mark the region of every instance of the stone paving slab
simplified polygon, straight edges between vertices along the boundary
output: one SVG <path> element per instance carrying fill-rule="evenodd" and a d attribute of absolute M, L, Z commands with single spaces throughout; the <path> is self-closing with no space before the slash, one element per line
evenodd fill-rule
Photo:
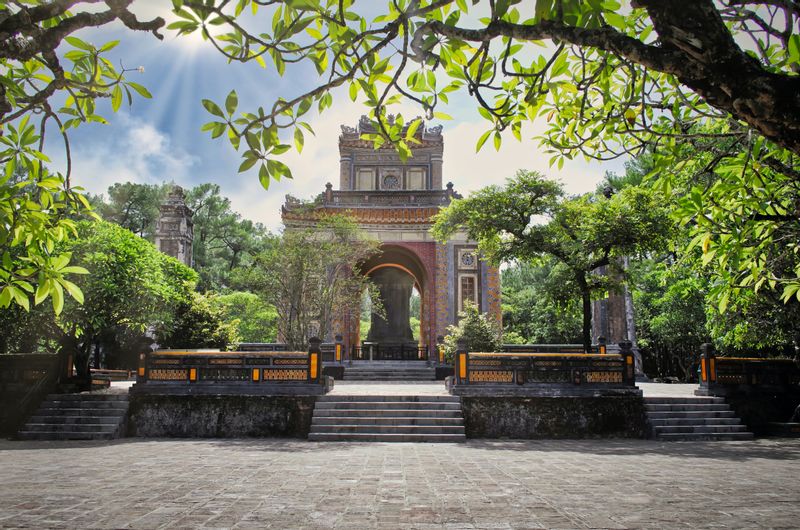
<path fill-rule="evenodd" d="M 317 443 L 295 440 L 128 440 L 112 442 L 0 442 L 0 528 L 171 528 L 312 528 L 518 529 L 529 528 L 797 528 L 800 523 L 800 440 L 760 440 L 745 442 L 666 443 L 642 440 L 552 441 L 470 441 L 465 444 L 407 444 Z"/>

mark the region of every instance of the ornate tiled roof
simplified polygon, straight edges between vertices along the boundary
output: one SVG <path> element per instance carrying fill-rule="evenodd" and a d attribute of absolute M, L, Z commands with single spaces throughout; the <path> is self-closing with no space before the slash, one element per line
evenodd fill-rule
<path fill-rule="evenodd" d="M 404 225 L 423 224 L 430 224 L 432 216 L 439 212 L 439 207 L 405 207 L 377 208 L 373 207 L 365 208 L 342 208 L 321 206 L 313 209 L 282 209 L 282 217 L 284 221 L 317 221 L 329 215 L 342 214 L 352 217 L 356 222 L 366 224 L 400 224 Z"/>
<path fill-rule="evenodd" d="M 367 149 L 374 149 L 374 145 L 372 141 L 360 139 L 362 134 L 375 133 L 376 129 L 372 125 L 370 121 L 366 116 L 362 116 L 357 127 L 341 126 L 342 133 L 339 138 L 340 147 L 362 148 Z M 419 143 L 413 146 L 414 149 L 429 147 L 440 147 L 443 145 L 442 126 L 428 127 L 424 124 L 416 130 L 415 136 Z M 394 146 L 389 143 L 385 143 L 379 149 L 393 150 Z M 394 116 L 390 115 L 386 118 L 391 124 L 394 120 Z"/>

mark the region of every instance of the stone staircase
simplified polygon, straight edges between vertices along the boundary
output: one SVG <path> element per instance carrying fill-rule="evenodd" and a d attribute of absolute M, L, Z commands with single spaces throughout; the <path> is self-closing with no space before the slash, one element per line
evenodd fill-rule
<path fill-rule="evenodd" d="M 644 402 L 655 439 L 667 441 L 726 440 L 749 440 L 753 438 L 753 433 L 746 431 L 746 427 L 725 402 L 724 398 L 716 397 L 647 397 Z"/>
<path fill-rule="evenodd" d="M 24 440 L 105 440 L 117 438 L 123 434 L 129 403 L 127 394 L 97 394 L 84 393 L 80 394 L 49 394 L 34 414 L 18 433 L 18 438 Z"/>
<path fill-rule="evenodd" d="M 465 442 L 465 432 L 460 399 L 456 396 L 329 396 L 321 396 L 316 403 L 309 437 L 309 441 L 359 441 L 382 442 Z"/>
<path fill-rule="evenodd" d="M 435 381 L 435 368 L 431 366 L 425 361 L 355 361 L 345 366 L 344 381 Z"/>

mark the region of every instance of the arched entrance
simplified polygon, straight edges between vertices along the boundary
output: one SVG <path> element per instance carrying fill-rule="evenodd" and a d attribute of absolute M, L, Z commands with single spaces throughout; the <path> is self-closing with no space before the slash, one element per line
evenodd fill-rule
<path fill-rule="evenodd" d="M 420 259 L 412 250 L 396 245 L 385 245 L 381 247 L 382 252 L 362 265 L 361 269 L 376 285 L 380 294 L 385 315 L 372 314 L 369 331 L 366 337 L 359 337 L 364 348 L 368 348 L 372 358 L 413 360 L 427 357 L 427 348 L 426 323 L 430 321 L 427 316 L 426 291 L 428 287 L 428 275 Z M 420 300 L 418 341 L 414 337 L 414 333 L 411 327 L 411 318 L 410 303 L 413 290 L 419 294 Z"/>

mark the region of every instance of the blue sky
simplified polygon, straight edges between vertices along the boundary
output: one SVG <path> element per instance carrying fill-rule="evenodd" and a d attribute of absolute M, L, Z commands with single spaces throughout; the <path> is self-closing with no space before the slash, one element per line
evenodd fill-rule
<path fill-rule="evenodd" d="M 307 139 L 302 155 L 290 151 L 282 158 L 293 169 L 294 179 L 273 183 L 268 191 L 261 188 L 255 170 L 240 174 L 236 172 L 242 160 L 225 139 L 213 140 L 199 128 L 210 118 L 199 102 L 205 97 L 221 103 L 233 87 L 239 93 L 240 109 L 271 105 L 279 97 L 291 98 L 319 81 L 316 72 L 287 70 L 287 77 L 281 78 L 271 69 L 264 70 L 255 64 L 229 64 L 209 45 L 196 37 L 176 37 L 168 31 L 163 42 L 149 34 L 132 32 L 117 24 L 78 35 L 98 46 L 104 42 L 118 39 L 122 42 L 112 51 L 111 60 L 128 68 L 144 67 L 144 73 L 130 72 L 131 79 L 146 86 L 154 96 L 152 100 L 136 98 L 132 107 L 125 106 L 115 115 L 104 102 L 99 110 L 111 123 L 85 125 L 72 132 L 73 182 L 93 193 L 103 193 L 113 182 L 130 181 L 146 183 L 174 182 L 187 188 L 205 182 L 218 183 L 236 211 L 273 229 L 280 226 L 280 207 L 286 193 L 307 199 L 322 191 L 326 182 L 336 183 L 338 172 L 337 142 L 341 124 L 355 125 L 366 107 L 350 102 L 345 89 L 334 94 L 335 106 L 320 116 L 314 114 L 309 119 L 317 137 Z M 486 128 L 469 99 L 452 97 L 450 106 L 440 109 L 453 116 L 454 120 L 433 122 L 445 126 L 444 182 L 452 181 L 459 192 L 466 193 L 489 184 L 500 183 L 520 168 L 538 170 L 563 182 L 570 193 L 592 191 L 606 170 L 622 171 L 622 162 L 605 163 L 574 161 L 566 163 L 561 171 L 547 166 L 548 158 L 532 139 L 518 143 L 509 136 L 498 153 L 488 145 L 477 155 L 474 146 L 479 136 Z M 157 14 L 169 19 L 168 2 L 155 0 L 136 0 L 132 9 L 143 18 Z M 60 145 L 53 143 L 47 147 L 57 167 L 64 159 Z M 414 107 L 400 108 L 407 117 L 421 114 Z M 541 125 L 533 124 L 522 135 L 530 138 Z"/>

